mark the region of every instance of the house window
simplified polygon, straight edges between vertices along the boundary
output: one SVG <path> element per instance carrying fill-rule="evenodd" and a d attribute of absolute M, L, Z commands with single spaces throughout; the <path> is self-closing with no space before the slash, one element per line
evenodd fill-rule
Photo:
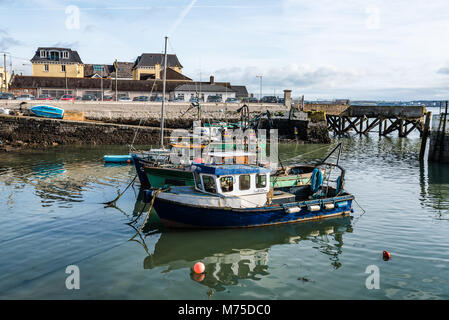
<path fill-rule="evenodd" d="M 66 72 L 66 65 L 61 65 L 61 70 L 62 72 Z"/>
<path fill-rule="evenodd" d="M 216 190 L 215 181 L 214 177 L 210 176 L 202 176 L 204 189 L 207 192 L 212 193 L 216 193 Z"/>
<path fill-rule="evenodd" d="M 239 178 L 239 187 L 241 191 L 245 190 L 249 190 L 250 188 L 250 175 L 240 175 Z"/>
<path fill-rule="evenodd" d="M 44 66 L 44 72 L 48 72 L 49 70 L 49 66 L 50 65 L 46 64 Z"/>
<path fill-rule="evenodd" d="M 43 50 L 40 50 L 40 58 L 46 58 L 47 56 L 47 51 Z"/>
<path fill-rule="evenodd" d="M 258 175 L 260 174 L 256 175 L 256 188 L 265 188 L 267 184 L 267 179 L 266 175 Z"/>
<path fill-rule="evenodd" d="M 233 177 L 231 176 L 220 177 L 220 185 L 222 192 L 232 192 L 233 190 Z"/>
<path fill-rule="evenodd" d="M 63 51 L 63 59 L 68 59 L 69 57 L 69 52 L 67 51 Z"/>

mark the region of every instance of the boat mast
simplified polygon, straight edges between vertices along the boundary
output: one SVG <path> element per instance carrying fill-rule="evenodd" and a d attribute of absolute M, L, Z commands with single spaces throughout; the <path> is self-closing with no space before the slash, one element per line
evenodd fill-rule
<path fill-rule="evenodd" d="M 164 106 L 165 102 L 166 86 L 166 78 L 167 58 L 167 42 L 168 38 L 169 37 L 165 36 L 165 43 L 164 58 L 164 62 L 163 81 L 163 95 L 162 99 L 161 116 L 161 129 L 160 127 L 161 134 L 160 143 L 162 150 L 164 147 L 164 141 L 163 143 L 164 137 Z"/>

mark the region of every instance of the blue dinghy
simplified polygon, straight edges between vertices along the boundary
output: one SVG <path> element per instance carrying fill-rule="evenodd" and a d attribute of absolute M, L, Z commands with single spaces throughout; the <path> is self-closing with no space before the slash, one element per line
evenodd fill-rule
<path fill-rule="evenodd" d="M 131 155 L 105 155 L 104 157 L 104 161 L 107 163 L 129 163 L 133 161 Z"/>
<path fill-rule="evenodd" d="M 62 119 L 64 114 L 64 110 L 60 108 L 52 106 L 46 105 L 38 105 L 30 107 L 30 111 L 35 115 L 41 117 L 51 118 L 58 119 Z"/>

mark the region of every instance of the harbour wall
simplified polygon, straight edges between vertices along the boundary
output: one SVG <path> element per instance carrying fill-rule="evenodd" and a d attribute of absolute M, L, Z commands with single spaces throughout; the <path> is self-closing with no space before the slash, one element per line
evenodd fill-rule
<path fill-rule="evenodd" d="M 11 151 L 16 148 L 35 147 L 43 147 L 62 144 L 67 145 L 77 145 L 82 144 L 95 145 L 99 144 L 106 145 L 159 145 L 160 133 L 160 127 L 130 125 L 126 124 L 107 123 L 94 121 L 79 121 L 50 119 L 26 116 L 0 115 L 0 148 L 4 151 Z M 325 123 L 296 120 L 274 119 L 272 129 L 279 128 L 278 137 L 282 139 L 298 139 L 302 141 L 313 143 L 328 143 L 329 139 Z M 192 121 L 188 119 L 177 119 L 178 128 L 187 129 L 191 127 Z M 164 131 L 165 142 L 169 142 L 170 136 L 174 129 L 167 127 Z M 296 137 L 292 129 L 295 125 L 298 133 Z M 261 128 L 267 128 L 267 123 L 263 123 Z"/>

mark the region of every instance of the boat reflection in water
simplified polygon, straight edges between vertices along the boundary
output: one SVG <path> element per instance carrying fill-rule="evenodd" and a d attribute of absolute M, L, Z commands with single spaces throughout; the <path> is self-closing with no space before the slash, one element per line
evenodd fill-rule
<path fill-rule="evenodd" d="M 449 164 L 439 163 L 430 163 L 429 161 L 428 165 L 421 164 L 420 169 L 420 178 L 421 194 L 420 199 L 422 207 L 430 207 L 439 213 L 438 219 L 449 219 L 448 215 L 449 213 Z"/>
<path fill-rule="evenodd" d="M 206 230 L 176 230 L 170 229 L 164 230 L 161 224 L 155 218 L 156 214 L 153 212 L 149 219 L 149 223 L 144 227 L 144 233 L 147 235 L 161 232 L 152 254 L 142 238 L 135 237 L 146 251 L 148 255 L 143 262 L 144 269 L 153 269 L 159 267 L 166 267 L 165 272 L 186 268 L 191 269 L 196 262 L 201 261 L 206 265 L 206 274 L 199 275 L 192 273 L 190 278 L 218 291 L 222 291 L 226 285 L 235 285 L 242 279 L 258 279 L 268 275 L 269 253 L 270 248 L 277 245 L 298 243 L 302 240 L 310 240 L 315 243 L 314 247 L 329 256 L 331 266 L 336 269 L 340 267 L 339 257 L 343 244 L 343 233 L 352 232 L 351 217 L 346 216 L 317 221 L 304 222 L 255 228 Z M 133 216 L 137 216 L 142 209 L 143 205 L 139 199 L 136 204 Z M 328 236 L 333 238 L 331 245 Z"/>

